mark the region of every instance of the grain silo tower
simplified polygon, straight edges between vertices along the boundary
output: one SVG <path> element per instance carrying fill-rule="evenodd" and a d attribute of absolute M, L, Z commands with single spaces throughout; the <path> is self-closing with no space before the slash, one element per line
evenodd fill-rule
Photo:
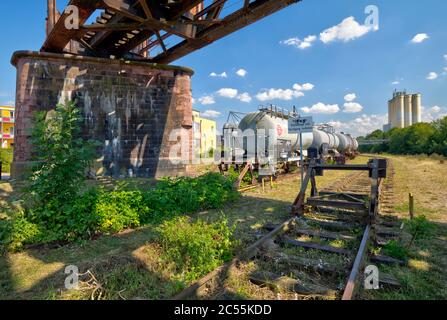
<path fill-rule="evenodd" d="M 422 122 L 422 95 L 420 94 L 413 94 L 412 97 L 412 120 L 413 124 Z"/>
<path fill-rule="evenodd" d="M 395 128 L 405 128 L 417 123 L 421 123 L 421 116 L 422 110 L 421 103 L 422 95 L 418 93 L 419 94 L 407 94 L 406 91 L 399 92 L 395 91 L 392 99 L 388 101 L 388 125 L 384 126 L 385 130 L 389 130 Z"/>

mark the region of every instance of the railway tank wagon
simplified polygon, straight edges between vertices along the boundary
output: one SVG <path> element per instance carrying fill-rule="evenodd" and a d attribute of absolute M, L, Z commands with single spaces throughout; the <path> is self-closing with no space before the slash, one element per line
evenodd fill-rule
<path fill-rule="evenodd" d="M 249 146 L 249 141 L 254 141 L 256 144 L 255 149 L 259 155 L 259 148 L 264 147 L 266 153 L 268 150 L 268 154 L 272 155 L 281 162 L 286 162 L 298 156 L 299 156 L 300 144 L 300 139 L 298 134 L 289 134 L 288 129 L 288 117 L 282 113 L 276 112 L 259 111 L 247 114 L 241 121 L 238 126 L 239 132 L 247 134 L 243 141 L 243 149 L 245 150 L 248 157 L 252 162 L 257 154 L 248 154 Z M 306 150 L 312 146 L 314 139 L 312 133 L 303 133 L 303 149 Z M 266 140 L 263 146 L 258 145 L 255 138 L 250 140 L 251 137 L 255 137 L 259 134 L 266 135 Z"/>
<path fill-rule="evenodd" d="M 290 134 L 288 131 L 288 119 L 293 115 L 289 112 L 279 111 L 272 108 L 263 108 L 258 111 L 249 113 L 242 118 L 237 126 L 228 124 L 224 126 L 224 139 L 231 140 L 230 144 L 233 154 L 233 162 L 236 155 L 244 157 L 244 162 L 249 162 L 258 167 L 261 161 L 265 164 L 266 159 L 258 159 L 259 155 L 268 155 L 268 157 L 274 159 L 277 168 L 281 168 L 286 167 L 290 164 L 298 163 L 300 158 L 300 138 L 298 134 Z M 324 125 L 314 127 L 313 132 L 302 133 L 303 145 L 303 157 L 313 156 L 327 160 L 333 160 L 340 164 L 344 163 L 346 158 L 354 158 L 357 154 L 358 146 L 358 142 L 348 134 L 335 132 L 331 126 Z M 265 137 L 265 142 L 258 138 L 256 136 L 261 136 Z M 232 130 L 232 134 L 225 134 L 229 129 Z"/>

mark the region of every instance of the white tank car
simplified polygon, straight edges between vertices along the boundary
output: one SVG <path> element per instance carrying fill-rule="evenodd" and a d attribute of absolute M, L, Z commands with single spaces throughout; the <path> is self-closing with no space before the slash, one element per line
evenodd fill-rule
<path fill-rule="evenodd" d="M 258 134 L 259 130 L 264 130 L 265 135 L 269 137 L 268 144 L 274 143 L 279 153 L 287 151 L 298 155 L 300 148 L 299 134 L 289 134 L 288 129 L 288 121 L 287 117 L 280 114 L 277 115 L 273 112 L 265 111 L 261 111 L 249 113 L 240 121 L 238 129 L 247 136 L 247 130 L 253 130 L 248 135 L 253 138 Z M 342 153 L 356 151 L 358 148 L 358 142 L 349 135 L 342 133 L 332 133 L 327 131 L 314 128 L 313 132 L 303 133 L 303 149 L 306 153 L 309 148 L 314 148 L 321 152 L 324 145 L 326 150 L 333 150 Z M 240 143 L 246 151 L 247 148 L 247 141 L 243 141 L 239 136 Z M 266 149 L 272 150 L 272 146 L 270 145 Z"/>
<path fill-rule="evenodd" d="M 349 151 L 357 151 L 359 146 L 358 141 L 350 136 L 352 135 L 341 133 L 336 133 L 340 141 L 339 148 L 338 146 L 338 151 L 341 153 Z"/>
<path fill-rule="evenodd" d="M 251 129 L 254 135 L 258 134 L 258 130 L 264 130 L 265 134 L 269 137 L 269 144 L 273 141 L 290 141 L 290 147 L 293 152 L 299 151 L 300 147 L 299 135 L 295 134 L 288 134 L 288 121 L 285 117 L 277 116 L 261 111 L 257 112 L 249 113 L 239 122 L 239 129 L 243 133 Z M 303 149 L 306 150 L 312 146 L 314 137 L 313 133 L 303 133 Z"/>
<path fill-rule="evenodd" d="M 340 144 L 340 140 L 338 136 L 336 134 L 316 129 L 314 129 L 313 134 L 314 138 L 313 139 L 313 143 L 311 147 L 320 150 L 320 149 L 325 143 L 327 145 L 328 149 L 337 150 Z"/>

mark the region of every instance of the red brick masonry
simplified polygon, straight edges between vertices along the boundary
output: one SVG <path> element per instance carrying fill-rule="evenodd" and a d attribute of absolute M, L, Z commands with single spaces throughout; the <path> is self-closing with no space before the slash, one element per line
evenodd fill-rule
<path fill-rule="evenodd" d="M 16 131 L 14 157 L 12 168 L 13 177 L 20 178 L 33 161 L 33 150 L 30 141 L 33 113 L 37 111 L 54 109 L 57 103 L 64 102 L 68 99 L 76 101 L 84 116 L 83 132 L 85 137 L 101 141 L 102 147 L 98 152 L 98 159 L 96 168 L 97 174 L 125 177 L 129 176 L 150 177 L 172 176 L 189 174 L 190 167 L 186 162 L 192 158 L 192 112 L 191 79 L 193 71 L 187 68 L 153 64 L 136 61 L 113 60 L 67 55 L 20 51 L 13 54 L 12 63 L 17 69 L 16 116 Z M 182 163 L 172 162 L 169 156 L 172 147 L 178 143 L 172 135 L 173 130 L 182 130 L 183 140 L 186 146 L 177 156 L 183 159 Z"/>

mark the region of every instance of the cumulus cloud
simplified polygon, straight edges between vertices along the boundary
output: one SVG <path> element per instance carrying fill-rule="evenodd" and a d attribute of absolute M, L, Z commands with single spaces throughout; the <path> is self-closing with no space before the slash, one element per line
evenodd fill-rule
<path fill-rule="evenodd" d="M 223 88 L 216 92 L 219 96 L 230 99 L 237 99 L 245 103 L 250 103 L 252 100 L 252 98 L 248 92 L 244 92 L 240 94 L 238 90 L 237 89 L 229 88 Z"/>
<path fill-rule="evenodd" d="M 435 113 L 439 113 L 441 110 L 442 109 L 438 106 L 435 106 L 431 108 L 430 111 L 431 112 Z"/>
<path fill-rule="evenodd" d="M 334 127 L 336 131 L 343 132 L 353 135 L 355 137 L 364 136 L 378 129 L 382 130 L 384 125 L 388 122 L 388 114 L 370 115 L 363 114 L 361 116 L 349 121 L 343 122 L 335 120 L 329 122 L 328 124 Z"/>
<path fill-rule="evenodd" d="M 422 107 L 422 120 L 425 122 L 432 122 L 439 119 L 443 118 L 447 116 L 447 108 L 441 107 L 436 105 L 430 108 L 424 107 Z"/>
<path fill-rule="evenodd" d="M 292 46 L 302 50 L 306 49 L 312 46 L 312 45 L 317 39 L 318 38 L 314 35 L 309 35 L 302 40 L 296 37 L 281 41 L 280 44 L 288 46 Z"/>
<path fill-rule="evenodd" d="M 312 84 L 310 83 L 306 83 L 301 86 L 303 91 L 309 91 L 313 90 L 315 86 Z"/>
<path fill-rule="evenodd" d="M 225 72 L 221 72 L 223 73 L 218 74 L 214 72 L 213 71 L 210 75 L 210 77 L 226 78 L 228 77 L 227 73 Z"/>
<path fill-rule="evenodd" d="M 201 117 L 202 116 L 206 118 L 219 118 L 217 117 L 221 116 L 221 112 L 219 112 L 215 110 L 206 110 L 205 112 L 201 113 Z"/>
<path fill-rule="evenodd" d="M 416 43 L 421 43 L 426 40 L 430 38 L 429 37 L 426 33 L 420 33 L 416 35 L 415 35 L 411 41 L 413 43 L 418 44 Z"/>
<path fill-rule="evenodd" d="M 239 69 L 236 73 L 237 75 L 241 77 L 245 77 L 246 76 L 248 72 L 244 69 Z"/>
<path fill-rule="evenodd" d="M 354 102 L 347 102 L 344 104 L 344 108 L 343 112 L 346 113 L 358 113 L 363 111 L 363 106 L 358 103 Z"/>
<path fill-rule="evenodd" d="M 214 97 L 210 95 L 206 95 L 208 96 L 204 96 L 200 98 L 199 97 L 199 102 L 203 105 L 211 105 L 216 103 Z"/>
<path fill-rule="evenodd" d="M 375 30 L 375 28 L 359 24 L 352 16 L 345 19 L 339 24 L 323 31 L 320 35 L 320 40 L 325 44 L 337 41 L 348 42 L 355 39 L 360 38 L 370 32 Z"/>
<path fill-rule="evenodd" d="M 238 90 L 237 89 L 229 88 L 223 88 L 218 91 L 217 92 L 218 95 L 222 97 L 234 99 L 232 98 L 236 98 L 238 94 Z"/>
<path fill-rule="evenodd" d="M 300 109 L 305 113 L 322 114 L 334 114 L 339 112 L 340 110 L 339 106 L 336 104 L 332 105 L 326 104 L 320 102 L 316 104 L 315 104 L 311 107 L 304 107 Z"/>
<path fill-rule="evenodd" d="M 395 81 L 390 84 L 394 85 L 399 85 L 400 83 L 400 81 Z"/>
<path fill-rule="evenodd" d="M 431 72 L 427 75 L 427 79 L 430 80 L 434 80 L 438 78 L 438 74 L 435 72 Z"/>
<path fill-rule="evenodd" d="M 304 93 L 301 91 L 308 91 L 313 90 L 315 86 L 313 84 L 309 83 L 300 84 L 296 83 L 292 87 L 291 89 L 275 89 L 277 88 L 266 89 L 258 93 L 256 97 L 259 101 L 263 102 L 271 100 L 282 100 L 289 101 L 295 98 L 299 98 L 304 96 Z"/>
<path fill-rule="evenodd" d="M 252 98 L 249 93 L 245 92 L 240 94 L 236 98 L 242 102 L 249 103 L 252 101 Z"/>
<path fill-rule="evenodd" d="M 264 102 L 270 100 L 284 100 L 289 101 L 293 99 L 293 98 L 297 98 L 305 95 L 301 92 L 290 89 L 273 89 L 273 88 L 261 92 L 256 95 L 256 98 L 260 101 Z"/>
<path fill-rule="evenodd" d="M 344 96 L 344 100 L 347 102 L 351 102 L 355 100 L 357 96 L 356 95 L 355 93 L 352 93 L 348 94 Z"/>

